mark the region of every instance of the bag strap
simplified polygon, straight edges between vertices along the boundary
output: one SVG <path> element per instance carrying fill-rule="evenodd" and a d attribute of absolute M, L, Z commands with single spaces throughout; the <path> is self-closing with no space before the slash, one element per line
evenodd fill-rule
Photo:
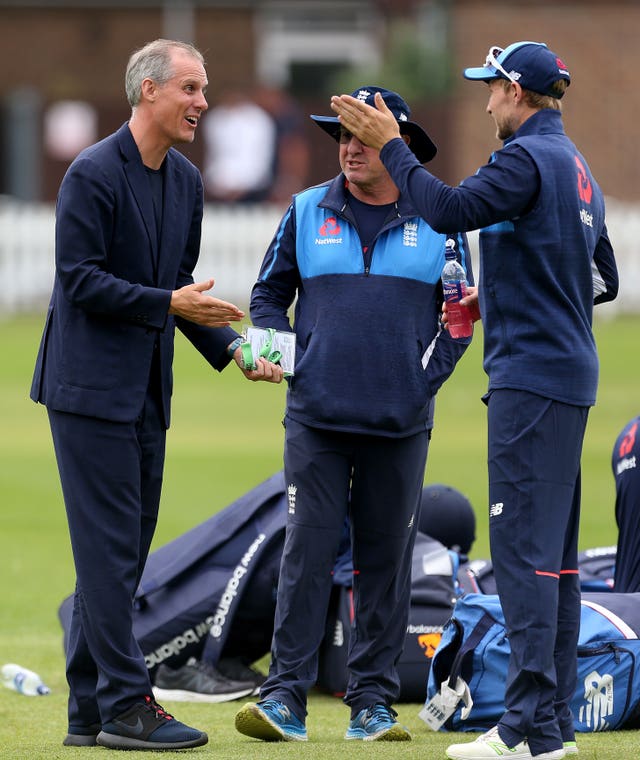
<path fill-rule="evenodd" d="M 462 668 L 467 655 L 474 650 L 490 629 L 496 622 L 494 618 L 485 611 L 481 618 L 476 624 L 466 640 L 462 644 L 455 657 L 452 664 L 448 685 L 454 690 L 458 677 L 461 676 Z M 459 620 L 452 618 L 459 625 Z"/>

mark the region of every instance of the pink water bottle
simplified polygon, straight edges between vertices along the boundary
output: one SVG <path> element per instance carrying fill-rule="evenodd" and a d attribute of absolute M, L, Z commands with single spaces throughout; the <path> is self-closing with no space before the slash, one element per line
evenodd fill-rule
<path fill-rule="evenodd" d="M 467 283 L 465 272 L 463 268 L 456 258 L 456 246 L 454 238 L 448 237 L 445 244 L 445 263 L 441 276 L 444 296 L 447 306 L 448 330 L 453 339 L 469 337 L 473 332 L 473 322 L 468 307 L 460 305 L 459 301 L 466 295 Z"/>

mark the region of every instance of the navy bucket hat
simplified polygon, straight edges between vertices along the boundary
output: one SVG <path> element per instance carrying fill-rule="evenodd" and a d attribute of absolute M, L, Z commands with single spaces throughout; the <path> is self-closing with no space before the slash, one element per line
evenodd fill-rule
<path fill-rule="evenodd" d="M 409 120 L 411 113 L 409 106 L 399 94 L 381 87 L 373 86 L 366 86 L 356 89 L 351 96 L 371 106 L 375 106 L 374 96 L 377 91 L 381 94 L 386 105 L 391 111 L 399 123 L 401 134 L 406 135 L 410 138 L 409 147 L 420 162 L 425 163 L 431 160 L 436 155 L 437 149 L 435 145 L 423 129 L 416 123 Z M 335 116 L 321 116 L 312 114 L 310 118 L 337 141 L 339 141 L 340 131 L 340 120 Z"/>
<path fill-rule="evenodd" d="M 487 82 L 499 78 L 519 83 L 523 88 L 540 94 L 560 98 L 563 93 L 558 94 L 552 88 L 557 80 L 564 79 L 569 85 L 571 80 L 569 71 L 563 61 L 543 43 L 528 41 L 521 41 L 510 45 L 504 49 L 494 46 L 489 49 L 484 66 L 464 69 L 463 76 L 468 79 Z"/>

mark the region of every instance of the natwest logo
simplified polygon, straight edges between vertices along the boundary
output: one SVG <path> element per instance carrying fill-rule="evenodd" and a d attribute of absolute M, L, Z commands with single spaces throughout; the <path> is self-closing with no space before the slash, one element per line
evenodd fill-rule
<path fill-rule="evenodd" d="M 319 230 L 319 235 L 323 237 L 329 235 L 335 236 L 341 234 L 341 229 L 335 217 L 332 216 L 327 218 L 321 226 Z"/>
<path fill-rule="evenodd" d="M 638 424 L 634 423 L 624 437 L 620 445 L 619 450 L 619 456 L 621 457 L 626 455 L 630 453 L 635 445 L 635 441 Z"/>
<path fill-rule="evenodd" d="M 578 156 L 574 157 L 578 172 L 578 193 L 580 200 L 588 204 L 592 203 L 591 202 L 593 192 L 591 183 L 584 166 Z"/>

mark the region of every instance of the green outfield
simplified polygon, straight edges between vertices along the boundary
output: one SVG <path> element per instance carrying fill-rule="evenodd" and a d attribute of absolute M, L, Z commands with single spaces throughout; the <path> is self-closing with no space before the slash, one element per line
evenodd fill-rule
<path fill-rule="evenodd" d="M 58 604 L 73 588 L 73 570 L 63 506 L 45 410 L 29 401 L 28 392 L 43 319 L 41 315 L 0 321 L 0 417 L 3 433 L 0 437 L 0 542 L 2 577 L 0 612 L 0 663 L 17 662 L 41 673 L 53 691 L 48 697 L 26 698 L 0 688 L 0 757 L 37 759 L 101 757 L 110 750 L 63 748 L 66 696 Z M 156 547 L 191 528 L 281 468 L 285 387 L 248 383 L 233 366 L 222 374 L 214 373 L 180 335 L 176 343 L 173 421 L 168 437 L 165 479 Z M 640 316 L 597 321 L 595 331 L 601 358 L 601 378 L 598 404 L 591 412 L 584 448 L 581 548 L 615 543 L 614 488 L 610 460 L 613 443 L 622 426 L 640 410 L 638 339 Z M 308 745 L 259 743 L 240 736 L 233 730 L 233 716 L 239 704 L 203 705 L 167 704 L 179 718 L 210 732 L 210 744 L 190 754 L 232 760 L 284 757 L 329 760 L 348 751 L 351 757 L 444 759 L 444 747 L 459 736 L 430 733 L 417 717 L 419 705 L 399 705 L 400 719 L 415 732 L 411 745 L 342 743 L 348 712 L 339 700 L 313 693 L 308 724 L 310 739 Z M 472 557 L 488 557 L 486 506 L 486 410 L 480 399 L 487 382 L 481 367 L 481 330 L 439 398 L 425 481 L 447 483 L 465 492 L 475 507 L 478 525 Z M 581 760 L 637 757 L 639 735 L 636 731 L 579 736 Z M 371 356 L 371 372 L 384 372 L 384 357 Z M 164 753 L 168 758 L 184 753 Z"/>

